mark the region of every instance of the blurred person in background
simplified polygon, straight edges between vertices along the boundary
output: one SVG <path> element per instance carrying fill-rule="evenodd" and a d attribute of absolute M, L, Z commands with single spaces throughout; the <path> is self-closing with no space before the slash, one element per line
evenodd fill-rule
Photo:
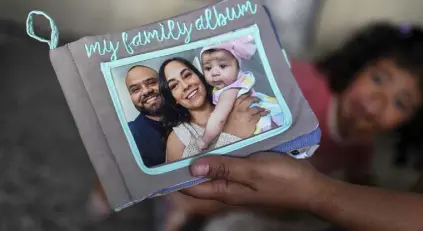
<path fill-rule="evenodd" d="M 330 174 L 344 169 L 347 181 L 363 184 L 375 184 L 371 171 L 372 147 L 375 136 L 392 132 L 399 134 L 401 145 L 415 144 L 421 141 L 422 135 L 419 131 L 423 124 L 422 111 L 423 61 L 423 31 L 419 28 L 408 25 L 398 26 L 383 22 L 378 22 L 362 28 L 357 32 L 341 47 L 335 50 L 315 63 L 310 63 L 293 60 L 291 64 L 293 73 L 303 93 L 319 120 L 322 133 L 321 146 L 310 160 L 318 170 L 326 174 Z"/>

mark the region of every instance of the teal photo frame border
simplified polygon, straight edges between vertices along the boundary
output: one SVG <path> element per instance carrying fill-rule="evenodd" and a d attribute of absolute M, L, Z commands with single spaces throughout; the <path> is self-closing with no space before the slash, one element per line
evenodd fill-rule
<path fill-rule="evenodd" d="M 237 30 L 230 33 L 226 33 L 186 44 L 138 55 L 133 56 L 113 61 L 103 62 L 100 64 L 102 72 L 116 112 L 122 128 L 130 147 L 130 149 L 140 169 L 145 173 L 151 175 L 163 174 L 174 170 L 189 166 L 193 159 L 206 155 L 223 155 L 236 150 L 282 133 L 291 127 L 292 123 L 292 115 L 282 94 L 279 89 L 274 76 L 264 49 L 258 25 L 256 24 Z M 284 125 L 279 127 L 234 143 L 229 145 L 224 146 L 211 151 L 199 154 L 192 157 L 150 168 L 144 165 L 142 158 L 124 115 L 121 103 L 113 79 L 111 69 L 142 61 L 195 49 L 228 40 L 231 40 L 249 34 L 253 34 L 254 38 L 260 58 L 270 85 L 281 108 L 284 114 Z M 285 55 L 284 57 L 286 62 L 289 63 Z"/>

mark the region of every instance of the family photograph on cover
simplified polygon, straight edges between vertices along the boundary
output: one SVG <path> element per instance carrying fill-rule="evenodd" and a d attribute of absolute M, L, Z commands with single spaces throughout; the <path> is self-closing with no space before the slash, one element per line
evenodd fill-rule
<path fill-rule="evenodd" d="M 144 165 L 149 168 L 192 157 L 202 153 L 218 152 L 223 153 L 236 149 L 239 141 L 257 142 L 264 137 L 253 140 L 247 140 L 281 128 L 285 130 L 289 122 L 288 109 L 276 84 L 272 87 L 273 75 L 265 55 L 256 26 L 189 44 L 185 49 L 181 46 L 132 57 L 122 65 L 102 65 L 103 72 L 108 73 L 105 77 L 124 130 L 135 156 L 139 155 Z M 252 97 L 250 108 L 257 118 L 257 124 L 247 137 L 240 137 L 225 130 L 227 120 L 236 105 L 242 102 L 247 97 Z M 281 129 L 272 135 L 280 134 Z M 121 60 L 109 62 L 112 64 Z M 243 123 L 236 126 L 242 127 Z"/>

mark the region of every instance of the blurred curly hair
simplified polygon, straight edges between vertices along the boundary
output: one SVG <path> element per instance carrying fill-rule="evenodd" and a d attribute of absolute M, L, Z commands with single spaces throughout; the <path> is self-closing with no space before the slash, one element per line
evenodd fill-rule
<path fill-rule="evenodd" d="M 357 73 L 366 66 L 382 58 L 389 58 L 394 60 L 399 67 L 410 72 L 418 78 L 423 98 L 423 30 L 417 26 L 407 25 L 402 25 L 398 26 L 387 22 L 375 22 L 357 31 L 343 46 L 331 53 L 316 62 L 316 66 L 318 70 L 327 76 L 330 88 L 336 93 L 340 93 L 345 90 L 348 86 L 355 78 Z M 401 150 L 405 152 L 404 148 L 414 147 L 421 148 L 423 139 L 423 106 L 412 119 L 401 126 L 396 131 L 399 136 L 397 150 Z"/>

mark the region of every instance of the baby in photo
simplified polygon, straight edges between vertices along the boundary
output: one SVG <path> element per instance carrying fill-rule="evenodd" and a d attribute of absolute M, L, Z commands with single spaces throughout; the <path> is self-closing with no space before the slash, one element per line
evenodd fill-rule
<path fill-rule="evenodd" d="M 261 101 L 251 106 L 257 106 L 267 110 L 268 114 L 262 117 L 257 124 L 254 135 L 267 131 L 275 127 L 282 125 L 284 116 L 276 98 L 254 91 L 253 87 L 256 81 L 252 72 L 241 70 L 242 60 L 249 60 L 255 53 L 257 48 L 253 36 L 247 36 L 225 42 L 220 44 L 208 46 L 203 48 L 200 53 L 202 71 L 208 84 L 213 87 L 213 102 L 216 106 L 209 119 L 203 136 L 197 140 L 198 147 L 202 150 L 206 150 L 215 138 L 222 132 L 228 116 L 231 111 L 235 101 L 239 96 L 251 91 L 252 95 L 260 99 Z"/>

